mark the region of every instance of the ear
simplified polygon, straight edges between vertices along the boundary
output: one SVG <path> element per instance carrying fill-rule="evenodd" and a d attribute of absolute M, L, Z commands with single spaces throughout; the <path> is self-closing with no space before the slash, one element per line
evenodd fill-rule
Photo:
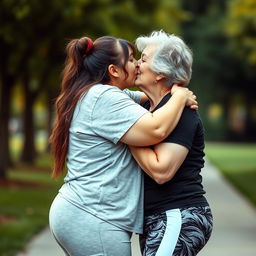
<path fill-rule="evenodd" d="M 118 67 L 113 64 L 110 64 L 108 67 L 108 71 L 111 77 L 112 76 L 116 78 L 120 77 L 119 76 Z"/>
<path fill-rule="evenodd" d="M 165 76 L 161 74 L 158 74 L 156 77 L 156 82 L 158 82 L 163 79 L 165 79 Z"/>

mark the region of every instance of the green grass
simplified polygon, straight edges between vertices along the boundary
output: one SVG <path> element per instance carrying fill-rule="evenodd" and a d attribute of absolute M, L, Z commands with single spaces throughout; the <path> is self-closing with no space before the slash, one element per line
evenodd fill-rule
<path fill-rule="evenodd" d="M 26 243 L 38 232 L 48 224 L 48 213 L 50 205 L 62 182 L 62 178 L 58 181 L 51 179 L 50 172 L 50 163 L 49 156 L 44 156 L 39 158 L 36 166 L 19 165 L 18 168 L 12 169 L 8 171 L 9 179 L 21 182 L 28 182 L 36 186 L 18 187 L 0 187 L 0 216 L 5 219 L 0 226 L 0 255 L 5 256 L 10 256 L 14 255 L 25 247 Z"/>
<path fill-rule="evenodd" d="M 222 143 L 206 143 L 206 154 L 208 158 L 223 174 L 239 191 L 243 194 L 256 206 L 256 185 L 255 187 L 256 180 L 256 144 L 244 144 Z"/>

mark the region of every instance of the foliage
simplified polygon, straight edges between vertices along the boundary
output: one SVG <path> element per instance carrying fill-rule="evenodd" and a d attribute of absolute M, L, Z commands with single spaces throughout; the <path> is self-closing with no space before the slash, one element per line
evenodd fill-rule
<path fill-rule="evenodd" d="M 192 80 L 190 85 L 192 90 L 197 94 L 200 104 L 199 109 L 206 128 L 206 138 L 209 140 L 224 140 L 247 141 L 256 139 L 253 130 L 255 130 L 256 120 L 252 113 L 255 108 L 253 90 L 255 78 L 254 68 L 247 63 L 245 53 L 242 61 L 237 58 L 237 52 L 246 52 L 245 45 L 239 43 L 239 39 L 248 37 L 255 38 L 255 32 L 250 33 L 249 30 L 243 29 L 243 35 L 238 38 L 229 34 L 227 30 L 228 20 L 232 23 L 230 7 L 239 2 L 245 4 L 246 1 L 240 1 L 234 0 L 226 1 L 197 0 L 197 2 L 184 0 L 183 7 L 190 15 L 190 19 L 182 23 L 182 29 L 186 42 L 190 45 L 194 53 L 194 59 Z M 241 103 L 238 107 L 242 109 L 245 113 L 240 121 L 242 113 L 236 113 L 236 121 L 231 121 L 236 107 L 234 101 L 237 96 L 241 98 Z M 211 113 L 212 108 L 217 105 L 221 106 L 220 116 L 212 118 Z M 234 122 L 243 122 L 243 130 L 236 130 Z M 238 16 L 236 22 L 240 23 L 240 19 Z M 252 7 L 251 14 L 255 13 Z M 253 15 L 248 15 L 252 18 Z M 243 25 L 243 18 L 241 22 Z"/>
<path fill-rule="evenodd" d="M 0 114 L 2 120 L 0 130 L 3 141 L 5 155 L 0 154 L 0 174 L 3 178 L 6 166 L 5 159 L 9 159 L 8 141 L 9 135 L 7 126 L 12 112 L 3 113 L 3 109 L 11 109 L 9 105 L 12 94 L 11 87 L 19 86 L 23 91 L 24 99 L 24 107 L 22 111 L 24 141 L 23 146 L 22 161 L 32 162 L 36 155 L 35 149 L 34 136 L 35 131 L 34 108 L 36 102 L 43 93 L 46 106 L 47 103 L 48 118 L 46 128 L 49 133 L 51 128 L 53 107 L 53 100 L 59 91 L 59 75 L 64 62 L 64 49 L 68 40 L 86 35 L 93 39 L 108 34 L 133 40 L 140 34 L 147 33 L 153 29 L 170 28 L 173 32 L 178 30 L 178 21 L 185 17 L 176 1 L 161 0 L 156 2 L 151 0 L 141 1 L 126 0 L 122 1 L 116 0 L 66 0 L 60 1 L 56 0 L 50 1 L 26 0 L 2 0 L 0 4 L 0 12 L 1 26 L 0 31 L 1 59 L 0 82 L 1 90 L 0 94 L 3 98 Z M 144 7 L 149 5 L 153 10 Z"/>
<path fill-rule="evenodd" d="M 229 53 L 227 41 L 222 28 L 223 26 L 224 15 L 222 10 L 218 3 L 210 3 L 210 1 L 197 1 L 198 5 L 194 5 L 191 0 L 190 2 L 184 1 L 184 7 L 190 14 L 190 19 L 184 22 L 183 21 L 182 30 L 185 40 L 192 50 L 194 59 L 193 64 L 193 72 L 190 87 L 196 94 L 199 100 L 199 111 L 204 121 L 206 132 L 206 138 L 212 140 L 220 140 L 226 137 L 226 133 L 227 121 L 226 114 L 223 110 L 217 120 L 209 118 L 209 112 L 213 104 L 219 104 L 225 102 L 229 96 L 229 90 L 228 81 L 230 81 L 230 76 L 233 72 L 231 64 L 232 62 L 232 58 Z M 225 65 L 226 71 L 222 70 Z"/>
<path fill-rule="evenodd" d="M 228 2 L 226 26 L 225 26 L 227 34 L 231 39 L 231 45 L 234 50 L 234 52 L 240 59 L 245 60 L 251 65 L 256 66 L 256 0 L 234 0 Z"/>

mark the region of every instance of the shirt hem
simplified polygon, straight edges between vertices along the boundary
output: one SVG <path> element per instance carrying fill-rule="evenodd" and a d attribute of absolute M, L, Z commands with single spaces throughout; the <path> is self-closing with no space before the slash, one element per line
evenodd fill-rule
<path fill-rule="evenodd" d="M 136 233 L 141 234 L 143 233 L 143 229 L 134 229 L 130 227 L 121 225 L 114 222 L 110 221 L 103 217 L 87 208 L 82 206 L 83 205 L 78 204 L 71 200 L 65 197 L 63 194 L 59 193 L 60 196 L 67 201 L 77 207 L 85 211 L 102 220 L 111 224 L 128 232 L 132 232 Z"/>
<path fill-rule="evenodd" d="M 209 204 L 205 198 L 203 199 L 205 200 L 195 202 L 185 203 L 178 203 L 167 205 L 163 207 L 155 209 L 150 209 L 152 210 L 145 211 L 145 216 L 149 216 L 154 214 L 158 214 L 166 211 L 169 210 L 180 208 L 196 207 L 199 206 L 209 206 Z"/>

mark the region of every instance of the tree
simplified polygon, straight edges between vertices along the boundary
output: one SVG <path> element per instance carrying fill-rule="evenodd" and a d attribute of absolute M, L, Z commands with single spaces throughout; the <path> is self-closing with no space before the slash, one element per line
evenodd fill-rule
<path fill-rule="evenodd" d="M 255 81 L 255 65 L 253 61 L 255 52 L 255 23 L 255 1 L 245 0 L 216 1 L 210 0 L 184 1 L 183 2 L 184 9 L 190 12 L 190 19 L 183 24 L 183 29 L 186 41 L 191 47 L 194 53 L 193 76 L 192 75 L 191 87 L 199 97 L 200 106 L 199 110 L 203 117 L 207 133 L 207 139 L 252 140 L 256 139 L 255 132 L 256 120 L 250 114 L 255 106 L 253 93 L 253 81 Z M 236 133 L 229 120 L 233 110 L 234 99 L 238 96 L 243 100 L 242 104 L 244 105 L 246 118 L 245 129 Z M 209 119 L 209 110 L 211 106 L 218 104 L 222 110 L 222 113 L 217 121 Z"/>
<path fill-rule="evenodd" d="M 10 117 L 10 113 L 11 91 L 18 79 L 19 71 L 22 65 L 25 60 L 25 56 L 24 52 L 20 48 L 19 39 L 19 31 L 16 31 L 17 19 L 20 14 L 18 10 L 14 8 L 14 1 L 0 1 L 0 8 L 1 25 L 0 34 L 1 57 L 0 80 L 0 84 L 1 88 L 0 97 L 0 116 L 1 120 L 0 125 L 0 136 L 1 140 L 0 157 L 0 178 L 6 178 L 6 168 L 10 165 L 11 161 L 10 151 L 9 146 L 9 132 L 8 125 Z"/>
<path fill-rule="evenodd" d="M 207 1 L 199 0 L 195 1 L 183 1 L 185 10 L 190 13 L 189 19 L 182 24 L 185 40 L 192 49 L 194 58 L 193 67 L 193 72 L 190 87 L 197 94 L 200 104 L 199 111 L 204 121 L 206 132 L 206 138 L 212 140 L 219 140 L 224 139 L 227 135 L 227 116 L 226 107 L 222 108 L 225 109 L 218 119 L 218 120 L 209 118 L 209 111 L 214 104 L 222 105 L 229 101 L 229 90 L 228 86 L 230 79 L 230 74 L 233 74 L 233 70 L 231 69 L 232 57 L 228 48 L 228 42 L 222 29 L 224 20 L 225 9 L 223 5 L 222 1 Z M 225 66 L 225 72 L 223 69 Z"/>
<path fill-rule="evenodd" d="M 8 142 L 9 134 L 8 123 L 10 115 L 10 107 L 11 89 L 14 81 L 13 76 L 9 75 L 8 76 L 6 61 L 7 58 L 5 49 L 6 50 L 8 48 L 3 41 L 4 40 L 0 40 L 0 48 L 2 49 L 0 57 L 1 58 L 0 75 L 0 90 L 1 88 L 0 95 L 0 136 L 1 140 L 0 155 L 0 176 L 1 180 L 6 178 L 6 173 L 5 171 L 7 167 L 10 163 L 11 162 L 9 145 L 9 140 Z"/>
<path fill-rule="evenodd" d="M 229 40 L 229 45 L 234 57 L 236 57 L 236 62 L 240 63 L 239 71 L 239 76 L 237 76 L 237 81 L 239 81 L 239 91 L 243 96 L 244 100 L 243 104 L 246 112 L 245 121 L 245 132 L 242 134 L 244 139 L 249 141 L 256 140 L 256 136 L 255 132 L 256 126 L 256 120 L 253 114 L 253 109 L 256 109 L 255 102 L 255 94 L 253 93 L 255 90 L 255 82 L 256 76 L 255 72 L 256 62 L 256 2 L 253 0 L 233 0 L 228 2 L 227 7 L 227 13 L 225 26 L 224 28 Z"/>
<path fill-rule="evenodd" d="M 247 61 L 249 65 L 256 66 L 256 0 L 233 0 L 228 2 L 227 9 L 227 16 L 225 29 L 229 38 L 231 39 L 230 43 L 235 52 L 240 59 Z"/>
<path fill-rule="evenodd" d="M 0 2 L 0 8 L 1 26 L 0 30 L 1 58 L 1 90 L 1 108 L 0 112 L 1 122 L 0 136 L 3 143 L 2 154 L 0 154 L 0 169 L 4 174 L 7 164 L 6 159 L 10 158 L 8 143 L 9 136 L 8 123 L 10 116 L 10 105 L 11 89 L 18 83 L 23 87 L 25 98 L 25 106 L 23 115 L 24 141 L 22 156 L 23 161 L 32 162 L 35 156 L 34 137 L 35 130 L 33 116 L 33 105 L 41 93 L 47 94 L 50 120 L 52 115 L 53 100 L 56 96 L 59 88 L 59 74 L 64 61 L 64 51 L 65 45 L 69 39 L 76 38 L 86 35 L 94 39 L 103 35 L 111 35 L 125 38 L 132 41 L 139 35 L 148 33 L 155 29 L 163 28 L 169 32 L 178 32 L 177 20 L 182 19 L 182 14 L 175 0 L 162 0 L 158 1 L 148 0 L 143 1 L 127 0 L 62 0 L 42 1 L 32 0 L 22 1 L 6 0 Z M 144 8 L 146 4 L 153 9 Z"/>

